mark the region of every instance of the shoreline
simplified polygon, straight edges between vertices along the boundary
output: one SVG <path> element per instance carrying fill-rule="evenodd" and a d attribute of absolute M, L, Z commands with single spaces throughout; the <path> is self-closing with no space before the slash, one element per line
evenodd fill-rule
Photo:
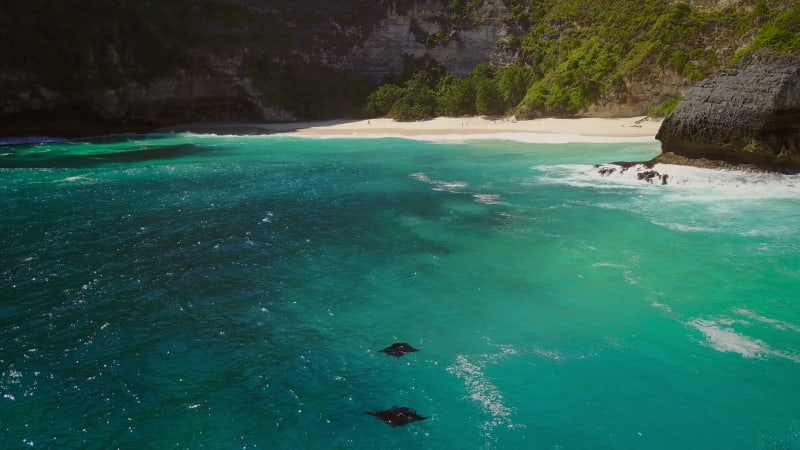
<path fill-rule="evenodd" d="M 434 141 L 503 140 L 542 143 L 593 142 L 654 142 L 661 120 L 639 116 L 626 118 L 548 118 L 525 120 L 504 117 L 495 119 L 480 117 L 468 117 L 460 118 L 440 117 L 424 121 L 408 122 L 398 122 L 388 118 L 281 123 L 209 123 L 187 124 L 165 128 L 160 131 L 223 135 L 254 134 L 267 134 L 289 136 L 324 138 L 402 138 Z"/>

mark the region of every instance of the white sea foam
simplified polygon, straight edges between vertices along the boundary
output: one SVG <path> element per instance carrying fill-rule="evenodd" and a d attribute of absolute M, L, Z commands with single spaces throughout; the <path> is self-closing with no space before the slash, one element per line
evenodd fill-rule
<path fill-rule="evenodd" d="M 622 274 L 625 279 L 629 284 L 634 285 L 638 284 L 640 280 L 640 277 L 636 276 L 635 273 L 626 266 L 614 263 L 608 262 L 600 262 L 592 264 L 592 268 L 605 268 L 622 269 Z"/>
<path fill-rule="evenodd" d="M 497 205 L 508 204 L 501 200 L 501 196 L 496 194 L 473 194 L 473 199 L 478 203 L 490 205 Z"/>
<path fill-rule="evenodd" d="M 600 262 L 592 264 L 592 267 L 602 267 L 621 268 L 626 268 L 626 266 L 615 263 L 609 262 Z"/>
<path fill-rule="evenodd" d="M 473 141 L 510 141 L 524 143 L 546 144 L 589 143 L 647 143 L 656 142 L 653 136 L 591 136 L 571 134 L 524 132 L 484 133 L 462 134 L 415 134 L 417 135 L 398 133 L 369 133 L 353 132 L 349 134 L 311 135 L 300 135 L 288 133 L 278 133 L 271 136 L 287 136 L 317 139 L 402 139 L 431 142 L 462 143 Z"/>
<path fill-rule="evenodd" d="M 448 367 L 448 371 L 452 373 L 464 381 L 465 386 L 469 393 L 469 398 L 479 403 L 482 407 L 484 411 L 491 415 L 491 419 L 483 423 L 483 430 L 488 432 L 500 425 L 513 426 L 511 419 L 512 410 L 503 404 L 503 396 L 497 387 L 491 383 L 491 382 L 483 372 L 482 365 L 470 362 L 465 355 L 458 355 L 456 364 Z"/>
<path fill-rule="evenodd" d="M 800 326 L 788 322 L 766 317 L 744 308 L 738 308 L 733 310 L 735 313 L 753 320 L 772 325 L 777 329 L 782 330 L 788 330 L 796 332 L 800 332 Z"/>
<path fill-rule="evenodd" d="M 422 182 L 428 183 L 432 181 L 430 179 L 425 173 L 419 172 L 415 173 L 413 173 L 409 175 L 410 177 Z"/>
<path fill-rule="evenodd" d="M 632 285 L 636 285 L 639 284 L 640 278 L 641 277 L 636 276 L 633 271 L 629 270 L 626 270 L 622 272 L 625 279 L 628 283 Z"/>
<path fill-rule="evenodd" d="M 741 236 L 754 237 L 763 237 L 786 236 L 794 236 L 797 232 L 797 227 L 793 225 L 786 225 L 764 224 L 760 228 L 743 231 L 739 233 Z"/>
<path fill-rule="evenodd" d="M 663 222 L 656 219 L 652 219 L 649 221 L 655 225 L 664 227 L 674 231 L 687 232 L 687 233 L 698 232 L 710 232 L 715 230 L 710 228 L 694 225 L 688 225 L 679 223 Z"/>
<path fill-rule="evenodd" d="M 730 352 L 737 353 L 746 358 L 759 358 L 769 356 L 773 356 L 790 360 L 800 364 L 800 355 L 784 351 L 772 349 L 767 343 L 762 340 L 744 335 L 736 332 L 733 328 L 727 327 L 723 321 L 716 322 L 712 320 L 700 319 L 696 319 L 687 323 L 703 333 L 706 339 L 705 344 L 714 349 L 721 352 Z M 742 323 L 735 321 L 728 321 L 727 324 Z"/>
<path fill-rule="evenodd" d="M 464 188 L 468 187 L 468 183 L 464 182 L 457 181 L 455 182 L 451 182 L 435 181 L 434 185 L 436 185 L 433 189 L 437 191 L 454 192 L 460 189 L 464 189 Z"/>
<path fill-rule="evenodd" d="M 659 309 L 667 313 L 671 313 L 672 311 L 671 307 L 656 300 L 652 300 L 650 304 L 652 306 L 657 309 Z"/>
<path fill-rule="evenodd" d="M 413 178 L 421 182 L 433 185 L 433 189 L 437 191 L 456 192 L 469 186 L 468 182 L 458 181 L 454 181 L 448 182 L 429 178 L 425 173 L 417 172 L 409 175 L 409 177 Z"/>
<path fill-rule="evenodd" d="M 792 175 L 734 170 L 709 169 L 671 164 L 656 164 L 651 169 L 640 164 L 624 170 L 616 165 L 584 166 L 576 176 L 584 176 L 587 182 L 592 179 L 630 186 L 639 186 L 648 185 L 647 181 L 639 180 L 639 174 L 651 170 L 668 175 L 666 185 L 661 186 L 660 181 L 653 177 L 653 186 L 682 193 L 680 200 L 692 200 L 703 201 L 724 198 L 734 199 L 797 198 L 800 194 L 800 175 Z M 604 168 L 614 170 L 603 175 L 599 171 Z"/>
<path fill-rule="evenodd" d="M 537 182 L 551 184 L 560 184 L 578 187 L 600 187 L 609 188 L 640 189 L 643 185 L 641 181 L 634 182 L 635 174 L 631 180 L 626 177 L 613 176 L 603 177 L 598 172 L 599 168 L 593 165 L 577 164 L 563 164 L 561 165 L 546 165 L 532 166 L 531 169 L 541 173 L 537 178 Z"/>
<path fill-rule="evenodd" d="M 587 165 L 566 165 L 552 166 L 549 171 L 540 165 L 534 168 L 545 171 L 541 181 L 582 186 L 629 188 L 644 188 L 662 189 L 674 194 L 681 194 L 677 201 L 704 201 L 720 199 L 759 200 L 766 198 L 777 199 L 781 198 L 794 199 L 800 196 L 800 175 L 792 175 L 732 170 L 710 169 L 668 164 L 656 164 L 651 168 L 641 165 L 635 165 L 626 169 L 612 164 L 598 166 Z M 651 170 L 668 175 L 666 185 L 661 185 L 661 179 L 652 178 L 652 184 L 639 179 L 640 174 Z M 602 169 L 606 169 L 605 173 L 601 174 Z"/>
<path fill-rule="evenodd" d="M 637 173 L 648 169 L 643 166 L 632 167 L 622 172 L 620 166 L 556 165 L 552 166 L 533 166 L 533 170 L 540 173 L 537 178 L 540 183 L 559 184 L 610 192 L 620 191 L 626 194 L 625 201 L 618 201 L 620 196 L 612 196 L 610 202 L 606 200 L 590 205 L 606 209 L 623 209 L 644 217 L 652 224 L 682 233 L 715 233 L 722 232 L 744 236 L 794 236 L 797 228 L 784 224 L 777 224 L 761 218 L 769 217 L 771 212 L 794 212 L 800 197 L 800 175 L 791 175 L 705 169 L 672 165 L 656 165 L 653 170 L 670 175 L 667 185 L 650 184 L 638 179 Z M 604 167 L 616 170 L 603 176 L 598 172 Z"/>
<path fill-rule="evenodd" d="M 737 353 L 747 358 L 751 358 L 764 356 L 773 353 L 767 344 L 763 341 L 740 334 L 731 328 L 725 328 L 716 322 L 703 319 L 695 319 L 688 324 L 700 331 L 705 335 L 707 345 L 716 350 L 723 352 L 732 352 Z"/>
<path fill-rule="evenodd" d="M 554 361 L 562 361 L 566 358 L 556 351 L 537 348 L 532 348 L 531 351 L 534 355 L 547 359 Z"/>

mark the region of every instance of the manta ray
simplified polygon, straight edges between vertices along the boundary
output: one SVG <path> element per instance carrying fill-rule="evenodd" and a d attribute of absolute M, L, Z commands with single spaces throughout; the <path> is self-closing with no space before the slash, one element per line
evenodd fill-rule
<path fill-rule="evenodd" d="M 379 351 L 394 356 L 399 357 L 407 353 L 419 351 L 406 343 L 395 343 L 390 346 Z"/>
<path fill-rule="evenodd" d="M 382 411 L 370 412 L 366 412 L 363 414 L 371 415 L 377 417 L 392 427 L 403 426 L 409 423 L 426 419 L 426 417 L 420 416 L 414 410 L 407 407 L 401 407 L 393 406 L 391 409 Z"/>

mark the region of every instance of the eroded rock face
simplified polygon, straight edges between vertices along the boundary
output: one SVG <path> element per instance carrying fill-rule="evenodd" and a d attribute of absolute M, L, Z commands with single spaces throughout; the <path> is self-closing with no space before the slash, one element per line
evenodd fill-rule
<path fill-rule="evenodd" d="M 498 40 L 508 36 L 509 29 L 502 19 L 511 13 L 502 1 L 485 0 L 469 15 L 468 24 L 448 30 L 449 14 L 446 2 L 438 0 L 420 0 L 405 10 L 390 9 L 384 19 L 380 21 L 361 46 L 355 47 L 342 63 L 346 66 L 362 72 L 377 82 L 393 73 L 402 73 L 404 56 L 422 57 L 429 56 L 457 75 L 465 76 L 479 64 L 490 61 L 498 63 L 508 62 L 509 55 L 501 53 L 496 46 Z M 437 33 L 445 34 L 432 45 L 426 45 L 424 36 L 432 37 Z"/>
<path fill-rule="evenodd" d="M 704 80 L 688 91 L 684 101 L 664 120 L 656 137 L 662 144 L 663 154 L 656 159 L 660 162 L 682 162 L 686 163 L 716 161 L 729 164 L 750 166 L 770 170 L 800 173 L 800 56 L 754 56 L 747 64 L 735 70 L 723 71 Z"/>
<path fill-rule="evenodd" d="M 106 0 L 83 0 L 79 8 L 67 3 L 44 0 L 5 3 L 0 14 L 0 136 L 37 135 L 77 136 L 127 131 L 144 131 L 186 122 L 249 121 L 273 122 L 336 117 L 360 107 L 360 94 L 332 95 L 343 86 L 368 93 L 373 84 L 361 74 L 361 67 L 345 65 L 345 58 L 366 39 L 390 12 L 403 17 L 419 0 L 344 0 L 333 2 L 322 0 L 275 1 L 271 0 L 171 0 L 167 2 L 110 2 Z M 430 0 L 436 3 L 447 4 L 447 0 Z"/>
<path fill-rule="evenodd" d="M 63 2 L 55 4 L 47 0 L 29 0 L 10 4 L 0 10 L 0 135 L 38 135 L 76 136 L 126 131 L 145 131 L 187 122 L 263 121 L 273 122 L 340 117 L 357 111 L 366 95 L 387 75 L 402 73 L 406 57 L 430 57 L 457 74 L 466 75 L 479 63 L 504 60 L 496 44 L 508 32 L 504 19 L 510 12 L 501 0 L 485 0 L 475 3 L 467 16 L 454 20 L 447 0 L 307 0 L 285 1 L 263 0 L 171 0 L 167 2 L 109 2 L 105 0 L 84 0 L 79 10 Z"/>

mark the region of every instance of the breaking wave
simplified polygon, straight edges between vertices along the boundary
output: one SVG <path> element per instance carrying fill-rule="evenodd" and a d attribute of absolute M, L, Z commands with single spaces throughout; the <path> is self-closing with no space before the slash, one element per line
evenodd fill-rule
<path fill-rule="evenodd" d="M 664 190 L 672 194 L 682 194 L 680 200 L 706 201 L 720 199 L 796 199 L 800 194 L 800 175 L 794 175 L 760 172 L 700 168 L 668 164 L 655 164 L 652 168 L 639 164 L 626 168 L 613 164 L 596 165 L 570 165 L 538 166 L 531 168 L 542 173 L 538 178 L 540 182 L 571 185 L 581 187 L 593 187 L 635 189 L 647 188 Z M 660 175 L 667 175 L 666 184 L 661 186 L 660 178 L 654 176 L 648 183 L 646 173 L 653 170 Z"/>

